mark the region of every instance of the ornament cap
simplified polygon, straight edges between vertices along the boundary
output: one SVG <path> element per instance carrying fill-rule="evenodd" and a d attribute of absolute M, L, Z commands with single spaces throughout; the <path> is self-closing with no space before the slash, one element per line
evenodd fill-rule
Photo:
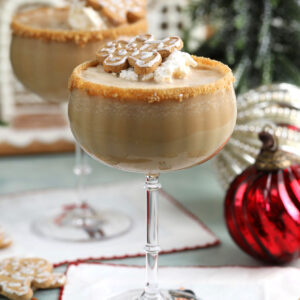
<path fill-rule="evenodd" d="M 263 144 L 260 152 L 256 160 L 255 165 L 258 170 L 269 171 L 288 168 L 292 165 L 293 161 L 292 156 L 287 153 L 280 150 L 278 146 L 278 141 L 274 133 L 274 135 L 264 130 L 258 135 Z"/>
<path fill-rule="evenodd" d="M 273 135 L 266 131 L 261 131 L 258 136 L 259 136 L 259 138 L 263 144 L 261 150 L 276 151 L 278 148 L 278 142 L 277 138 L 273 136 Z"/>

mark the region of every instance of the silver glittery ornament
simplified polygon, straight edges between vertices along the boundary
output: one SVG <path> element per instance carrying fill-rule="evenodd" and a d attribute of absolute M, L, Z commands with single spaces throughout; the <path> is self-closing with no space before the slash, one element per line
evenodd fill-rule
<path fill-rule="evenodd" d="M 239 96 L 237 100 L 237 107 L 238 111 L 236 127 L 230 140 L 221 152 L 216 157 L 214 161 L 215 170 L 225 190 L 234 178 L 250 165 L 254 163 L 261 147 L 261 143 L 258 138 L 258 133 L 264 129 L 275 135 L 277 138 L 281 149 L 299 156 L 300 160 L 300 88 L 290 84 L 282 83 L 263 86 Z"/>

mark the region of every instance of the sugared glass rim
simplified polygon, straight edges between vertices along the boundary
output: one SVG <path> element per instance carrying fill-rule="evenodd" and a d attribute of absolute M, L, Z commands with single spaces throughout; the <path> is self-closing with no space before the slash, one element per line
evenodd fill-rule
<path fill-rule="evenodd" d="M 198 63 L 198 68 L 203 68 L 214 69 L 224 75 L 219 79 L 212 83 L 192 86 L 163 88 L 152 88 L 147 89 L 139 88 L 121 88 L 117 86 L 110 86 L 88 81 L 81 77 L 81 72 L 91 67 L 94 67 L 100 65 L 97 60 L 85 62 L 86 63 L 81 64 L 74 69 L 69 81 L 69 90 L 71 91 L 76 89 L 85 91 L 92 96 L 101 96 L 107 98 L 112 98 L 120 100 L 137 100 L 149 102 L 157 102 L 164 100 L 182 101 L 185 99 L 192 98 L 201 95 L 211 94 L 221 90 L 227 90 L 232 88 L 232 85 L 235 79 L 230 68 L 226 65 L 220 62 L 203 57 L 192 56 L 194 60 Z"/>
<path fill-rule="evenodd" d="M 66 42 L 73 42 L 80 45 L 84 45 L 90 42 L 95 42 L 104 40 L 113 40 L 118 38 L 122 36 L 134 36 L 143 33 L 147 32 L 147 23 L 146 19 L 142 19 L 133 23 L 127 23 L 122 25 L 109 28 L 97 31 L 98 30 L 92 30 L 88 31 L 84 30 L 63 30 L 40 28 L 36 28 L 26 24 L 22 23 L 19 19 L 21 17 L 30 15 L 32 12 L 40 10 L 41 12 L 45 12 L 50 9 L 54 9 L 62 11 L 70 9 L 68 7 L 41 7 L 33 9 L 24 12 L 20 12 L 15 15 L 11 23 L 11 27 L 13 34 L 18 36 L 35 39 L 38 39 L 46 41 L 54 41 L 63 43 Z"/>

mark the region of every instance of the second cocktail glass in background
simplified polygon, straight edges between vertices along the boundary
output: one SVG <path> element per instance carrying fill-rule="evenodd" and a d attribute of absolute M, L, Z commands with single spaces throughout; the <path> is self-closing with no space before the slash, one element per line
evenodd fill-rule
<path fill-rule="evenodd" d="M 23 85 L 46 101 L 65 104 L 68 99 L 68 92 L 67 87 L 68 79 L 74 67 L 95 54 L 96 50 L 114 36 L 116 37 L 120 35 L 127 37 L 146 31 L 146 19 L 140 19 L 133 23 L 127 23 L 116 26 L 111 25 L 99 30 L 73 30 L 68 27 L 68 22 L 70 7 L 59 8 L 55 7 L 38 7 L 17 13 L 14 17 L 12 23 L 11 62 L 15 75 Z M 83 177 L 92 171 L 86 162 L 86 158 L 80 146 L 76 143 L 76 164 L 73 170 L 77 177 L 77 198 L 75 203 L 70 198 L 70 204 L 63 211 L 60 207 L 58 212 L 35 221 L 34 230 L 44 236 L 56 239 L 70 241 L 88 241 L 101 240 L 117 236 L 130 229 L 131 221 L 129 217 L 117 211 L 99 211 L 89 205 L 84 190 Z M 101 201 L 101 194 L 98 200 Z"/>

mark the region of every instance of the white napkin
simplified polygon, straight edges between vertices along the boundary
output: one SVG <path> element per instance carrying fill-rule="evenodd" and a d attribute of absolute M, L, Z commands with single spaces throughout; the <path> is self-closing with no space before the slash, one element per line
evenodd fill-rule
<path fill-rule="evenodd" d="M 48 190 L 0 196 L 0 216 L 1 224 L 10 235 L 14 245 L 6 250 L 0 250 L 0 259 L 9 256 L 38 256 L 49 260 L 54 263 L 90 258 L 106 258 L 142 255 L 146 237 L 145 204 L 145 193 L 142 182 L 125 183 L 88 188 L 85 195 L 93 207 L 105 210 L 116 209 L 130 216 L 133 221 L 132 229 L 122 236 L 98 242 L 82 243 L 65 242 L 48 239 L 34 234 L 31 227 L 33 221 L 59 209 L 64 205 L 73 203 L 76 198 L 74 190 Z M 163 252 L 173 252 L 188 249 L 196 249 L 217 244 L 218 240 L 215 235 L 206 228 L 196 217 L 189 213 L 173 198 L 163 193 L 160 197 L 159 206 L 159 218 L 160 244 Z"/>
<path fill-rule="evenodd" d="M 161 287 L 165 289 L 178 289 L 182 287 L 193 290 L 201 300 L 298 300 L 300 297 L 300 269 L 289 267 L 282 268 L 278 267 L 252 268 L 240 267 L 164 267 L 159 269 L 159 282 Z M 62 294 L 62 300 L 80 300 L 84 299 L 95 300 L 105 300 L 110 297 L 131 289 L 143 289 L 145 272 L 144 268 L 124 266 L 116 266 L 100 264 L 80 264 L 70 266 L 67 273 L 67 283 Z"/>

